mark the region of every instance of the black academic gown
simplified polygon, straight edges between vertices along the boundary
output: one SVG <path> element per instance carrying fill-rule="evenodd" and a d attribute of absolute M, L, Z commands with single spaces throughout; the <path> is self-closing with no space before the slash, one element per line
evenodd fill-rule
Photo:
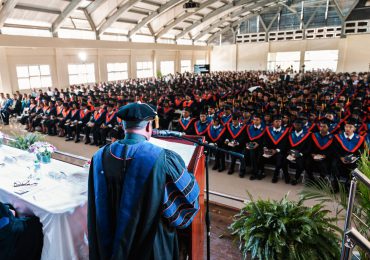
<path fill-rule="evenodd" d="M 159 260 L 172 259 L 178 259 L 178 243 L 176 229 L 168 223 L 166 219 L 162 217 L 164 195 L 166 183 L 168 184 L 168 175 L 175 179 L 183 173 L 184 163 L 178 155 L 168 150 L 163 149 L 158 153 L 157 149 L 149 152 L 145 149 L 137 149 L 141 152 L 130 155 L 133 151 L 128 150 L 127 157 L 123 156 L 124 151 L 116 149 L 117 142 L 102 148 L 102 161 L 94 162 L 95 155 L 91 163 L 89 177 L 88 210 L 89 251 L 90 259 L 118 259 L 122 260 L 151 259 Z M 147 154 L 147 164 L 154 163 L 150 174 L 146 176 L 146 180 L 140 184 L 141 176 L 135 176 L 140 173 L 132 167 L 146 167 L 142 166 L 135 166 L 134 160 L 139 160 L 136 156 L 143 156 Z M 101 164 L 101 170 L 104 174 L 107 190 L 107 198 L 97 197 L 96 188 L 100 187 L 94 174 L 96 163 Z M 106 215 L 100 215 L 96 198 L 108 201 L 106 206 L 108 219 L 103 223 L 105 228 L 99 230 L 99 219 Z M 136 135 L 118 142 L 124 144 L 123 146 L 136 146 L 141 142 Z M 150 158 L 154 153 L 155 161 Z M 127 158 L 125 165 L 123 158 Z M 126 205 L 132 203 L 131 208 Z M 105 243 L 107 239 L 112 243 Z M 101 235 L 108 234 L 108 236 Z"/>

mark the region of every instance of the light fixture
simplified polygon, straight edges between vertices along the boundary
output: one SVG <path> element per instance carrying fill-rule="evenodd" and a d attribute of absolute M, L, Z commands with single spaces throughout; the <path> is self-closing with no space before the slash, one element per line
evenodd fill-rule
<path fill-rule="evenodd" d="M 85 62 L 87 59 L 87 54 L 84 52 L 79 52 L 78 55 L 79 59 L 83 62 Z"/>

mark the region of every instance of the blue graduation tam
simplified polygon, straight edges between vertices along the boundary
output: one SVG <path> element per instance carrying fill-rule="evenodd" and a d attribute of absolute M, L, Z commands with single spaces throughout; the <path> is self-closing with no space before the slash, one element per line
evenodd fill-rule
<path fill-rule="evenodd" d="M 124 121 L 124 124 L 125 128 L 141 127 L 145 124 L 141 124 L 141 122 L 146 121 L 153 120 L 157 114 L 157 113 L 154 108 L 150 105 L 145 103 L 131 103 L 122 107 L 121 107 L 117 113 L 117 117 L 118 117 Z"/>

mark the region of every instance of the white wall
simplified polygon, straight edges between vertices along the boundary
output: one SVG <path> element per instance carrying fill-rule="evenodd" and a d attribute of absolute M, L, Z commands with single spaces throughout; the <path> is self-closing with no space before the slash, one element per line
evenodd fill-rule
<path fill-rule="evenodd" d="M 226 45 L 214 48 L 212 52 L 211 67 L 212 71 L 219 70 L 230 70 L 232 64 L 236 64 L 236 70 L 240 71 L 245 70 L 267 70 L 267 57 L 269 52 L 301 51 L 301 65 L 304 63 L 304 51 L 321 50 L 339 50 L 337 72 L 368 71 L 370 62 L 370 35 L 363 34 L 361 35 L 349 35 L 345 38 L 324 39 L 312 40 L 289 41 L 258 43 L 247 43 L 232 45 Z M 235 52 L 231 51 L 236 48 Z"/>
<path fill-rule="evenodd" d="M 107 63 L 122 62 L 128 63 L 128 74 L 130 78 L 136 78 L 136 61 L 153 61 L 153 77 L 160 68 L 160 61 L 171 60 L 175 61 L 175 71 L 180 73 L 180 59 L 190 59 L 194 65 L 196 59 L 204 59 L 209 61 L 211 47 L 203 46 L 195 46 L 168 44 L 140 43 L 124 42 L 99 41 L 51 38 L 0 35 L 0 92 L 12 93 L 19 89 L 16 72 L 16 66 L 21 65 L 44 64 L 50 66 L 53 87 L 65 88 L 69 86 L 68 69 L 68 64 L 82 64 L 77 55 L 82 51 L 87 53 L 87 59 L 85 63 L 95 63 L 95 77 L 97 82 L 107 81 Z"/>
<path fill-rule="evenodd" d="M 229 70 L 236 70 L 237 66 L 236 56 L 236 49 L 237 49 L 236 45 L 229 45 L 228 48 L 223 48 L 223 46 L 215 46 L 212 51 L 211 56 L 211 65 L 212 63 L 211 69 L 212 71 Z M 217 61 L 218 62 L 213 62 L 213 61 Z"/>

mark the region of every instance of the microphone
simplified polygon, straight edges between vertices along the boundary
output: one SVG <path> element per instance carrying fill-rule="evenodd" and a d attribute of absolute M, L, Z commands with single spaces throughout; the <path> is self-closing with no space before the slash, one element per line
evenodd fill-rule
<path fill-rule="evenodd" d="M 153 129 L 152 134 L 152 136 L 165 137 L 171 136 L 174 137 L 180 137 L 185 135 L 185 133 L 176 131 L 164 130 Z"/>

